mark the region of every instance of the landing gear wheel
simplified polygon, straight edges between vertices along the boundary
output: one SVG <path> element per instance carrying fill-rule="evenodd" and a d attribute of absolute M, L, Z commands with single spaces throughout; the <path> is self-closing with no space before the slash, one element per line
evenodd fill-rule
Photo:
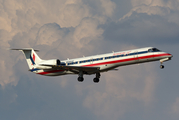
<path fill-rule="evenodd" d="M 84 78 L 82 77 L 78 77 L 78 81 L 81 82 L 85 81 L 84 80 Z"/>
<path fill-rule="evenodd" d="M 160 65 L 160 68 L 163 69 L 164 67 L 164 65 Z"/>
<path fill-rule="evenodd" d="M 95 78 L 92 80 L 96 83 L 100 82 L 99 81 L 99 78 Z"/>

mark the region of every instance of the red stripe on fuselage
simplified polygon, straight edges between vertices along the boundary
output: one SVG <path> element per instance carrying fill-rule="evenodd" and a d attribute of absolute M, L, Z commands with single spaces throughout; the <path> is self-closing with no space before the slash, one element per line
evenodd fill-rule
<path fill-rule="evenodd" d="M 135 57 L 126 59 L 111 61 L 105 62 L 93 64 L 83 65 L 84 66 L 98 66 L 106 64 L 112 64 L 121 62 L 125 62 L 137 60 L 146 59 L 160 57 L 164 56 L 169 57 L 171 57 L 171 54 L 166 53 L 164 54 L 159 54 L 153 55 L 143 56 L 135 58 L 133 58 Z M 54 71 L 51 71 L 41 72 L 37 74 L 43 75 L 52 73 L 61 72 L 65 70 L 52 70 Z"/>
<path fill-rule="evenodd" d="M 167 56 L 165 57 L 169 56 L 170 58 L 171 54 L 165 53 L 166 54 L 161 54 L 151 55 L 145 56 L 134 58 L 135 57 L 126 59 L 111 61 L 99 63 L 94 64 L 84 65 L 82 66 L 96 66 L 108 64 L 111 64 L 123 62 L 127 62 L 137 60 L 145 59 L 158 57 Z"/>

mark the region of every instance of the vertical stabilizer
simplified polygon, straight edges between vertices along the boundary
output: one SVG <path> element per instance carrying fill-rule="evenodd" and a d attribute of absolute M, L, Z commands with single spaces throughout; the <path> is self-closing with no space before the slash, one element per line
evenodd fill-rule
<path fill-rule="evenodd" d="M 35 51 L 39 51 L 37 50 L 32 49 L 34 48 L 26 48 L 22 49 L 10 49 L 13 50 L 17 50 L 22 51 L 26 58 L 27 63 L 29 67 L 29 69 L 33 69 L 35 65 L 41 61 L 42 61 L 38 55 L 37 55 Z"/>

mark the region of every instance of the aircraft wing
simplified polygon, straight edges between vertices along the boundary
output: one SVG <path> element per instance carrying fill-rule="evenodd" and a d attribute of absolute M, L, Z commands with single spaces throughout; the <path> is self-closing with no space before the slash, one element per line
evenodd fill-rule
<path fill-rule="evenodd" d="M 56 69 L 67 70 L 75 73 L 79 73 L 79 71 L 82 71 L 91 74 L 89 73 L 93 73 L 96 72 L 100 70 L 100 67 L 93 67 L 79 66 L 72 66 L 58 65 L 51 65 L 41 64 L 41 66 L 45 66 L 52 67 L 52 69 Z"/>

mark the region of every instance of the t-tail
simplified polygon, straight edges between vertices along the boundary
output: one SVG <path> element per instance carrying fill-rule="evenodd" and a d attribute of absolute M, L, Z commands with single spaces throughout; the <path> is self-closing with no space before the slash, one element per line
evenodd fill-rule
<path fill-rule="evenodd" d="M 22 51 L 26 58 L 27 63 L 29 67 L 29 69 L 33 69 L 36 65 L 37 64 L 42 61 L 38 55 L 37 55 L 35 51 L 39 51 L 37 50 L 32 49 L 34 48 L 25 48 L 21 49 L 10 49 L 13 50 L 17 50 Z"/>

